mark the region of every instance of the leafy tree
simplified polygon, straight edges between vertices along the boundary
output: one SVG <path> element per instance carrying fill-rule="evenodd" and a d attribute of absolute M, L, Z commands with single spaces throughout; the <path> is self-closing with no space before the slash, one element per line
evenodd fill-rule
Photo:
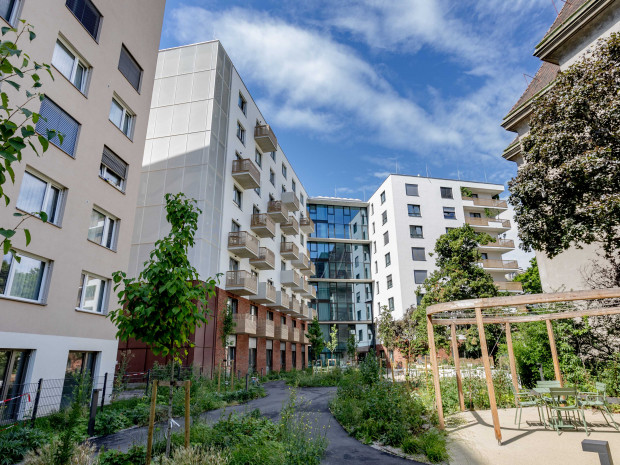
<path fill-rule="evenodd" d="M 323 338 L 323 334 L 317 317 L 314 317 L 310 325 L 308 325 L 308 332 L 306 335 L 312 348 L 312 360 L 314 361 L 318 359 L 326 346 L 325 340 Z"/>
<path fill-rule="evenodd" d="M 514 206 L 519 235 L 524 247 L 545 252 L 551 258 L 572 246 L 580 247 L 584 244 L 600 243 L 605 258 L 613 270 L 615 286 L 620 286 L 620 135 L 620 35 L 613 33 L 606 39 L 601 39 L 595 49 L 569 68 L 559 73 L 552 88 L 534 101 L 529 135 L 523 139 L 524 164 L 520 166 L 516 177 L 510 181 L 510 201 Z"/>
<path fill-rule="evenodd" d="M 387 306 L 382 306 L 378 320 L 377 329 L 378 335 L 384 348 L 388 351 L 388 357 L 390 352 L 397 348 L 397 326 L 395 320 L 393 319 L 392 312 Z M 394 367 L 392 367 L 392 381 L 394 381 Z"/>
<path fill-rule="evenodd" d="M 334 352 L 336 349 L 338 345 L 338 330 L 336 325 L 332 325 L 332 327 L 330 331 L 330 340 L 326 343 L 326 347 L 330 352 L 330 358 L 333 358 Z"/>
<path fill-rule="evenodd" d="M 357 346 L 358 346 L 356 337 L 354 333 L 350 334 L 347 340 L 347 354 L 351 361 L 355 362 L 357 358 Z"/>
<path fill-rule="evenodd" d="M 516 276 L 513 281 L 517 282 L 521 282 L 523 287 L 523 292 L 527 294 L 533 294 L 542 293 L 542 286 L 540 278 L 539 271 L 536 258 L 535 257 L 530 260 L 530 265 L 526 271 Z"/>
<path fill-rule="evenodd" d="M 210 278 L 203 282 L 195 268 L 191 265 L 187 256 L 190 247 L 194 245 L 198 219 L 201 212 L 195 205 L 195 200 L 186 198 L 182 193 L 174 195 L 169 193 L 165 195 L 167 219 L 171 226 L 171 232 L 165 237 L 157 241 L 138 278 L 128 278 L 125 272 L 113 272 L 114 288 L 118 293 L 120 307 L 109 314 L 110 318 L 118 327 L 117 336 L 120 340 L 137 339 L 147 344 L 155 355 L 170 356 L 170 384 L 174 382 L 174 360 L 180 361 L 180 354 L 187 354 L 187 347 L 194 346 L 191 337 L 197 327 L 207 322 L 208 313 L 207 300 L 215 295 L 215 280 Z M 166 456 L 170 451 L 173 388 L 170 387 L 169 396 Z"/>
<path fill-rule="evenodd" d="M 406 377 L 409 378 L 409 372 L 408 368 L 416 355 L 420 353 L 422 349 L 421 345 L 416 336 L 416 327 L 414 315 L 416 308 L 412 305 L 405 313 L 402 319 L 395 321 L 396 341 L 396 346 L 400 353 L 405 358 L 406 364 Z"/>
<path fill-rule="evenodd" d="M 11 200 L 4 189 L 4 184 L 9 181 L 14 184 L 15 178 L 13 163 L 22 161 L 22 150 L 30 147 L 37 156 L 48 150 L 49 142 L 57 136 L 62 144 L 62 135 L 51 130 L 42 135 L 36 133 L 34 126 L 42 116 L 28 108 L 33 100 L 43 101 L 44 95 L 40 90 L 42 86 L 40 71 L 46 71 L 53 78 L 50 65 L 33 61 L 30 56 L 18 47 L 19 40 L 25 34 L 31 43 L 35 38 L 34 27 L 21 19 L 19 28 L 2 27 L 0 43 L 0 87 L 10 91 L 0 91 L 0 201 L 3 199 L 7 208 Z M 43 212 L 13 213 L 15 217 L 21 218 L 15 226 L 7 228 L 0 226 L 0 247 L 4 256 L 12 250 L 12 239 L 19 229 L 23 229 L 27 246 L 31 242 L 31 235 L 28 229 L 22 227 L 23 223 L 31 217 L 39 218 L 43 221 L 47 221 L 47 214 Z M 10 104 L 10 96 L 18 99 L 20 103 Z M 15 260 L 19 260 L 19 256 L 14 253 Z"/>
<path fill-rule="evenodd" d="M 234 320 L 233 312 L 231 307 L 227 306 L 224 312 L 221 325 L 220 334 L 222 345 L 225 351 L 224 358 L 224 363 L 226 364 L 228 356 L 228 347 L 230 346 L 229 337 L 230 335 L 234 334 L 236 324 Z M 230 370 L 233 370 L 232 366 Z"/>

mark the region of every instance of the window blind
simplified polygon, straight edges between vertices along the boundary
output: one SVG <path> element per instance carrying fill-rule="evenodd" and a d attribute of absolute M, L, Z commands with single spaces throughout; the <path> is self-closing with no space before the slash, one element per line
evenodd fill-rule
<path fill-rule="evenodd" d="M 41 103 L 39 112 L 41 116 L 36 125 L 36 131 L 40 134 L 46 136 L 48 130 L 56 130 L 64 137 L 61 143 L 57 135 L 49 141 L 70 155 L 74 157 L 78 133 L 80 124 L 53 102 L 46 97 Z"/>
<path fill-rule="evenodd" d="M 102 163 L 108 167 L 112 171 L 119 176 L 124 180 L 126 179 L 127 171 L 127 163 L 126 163 L 106 146 L 104 146 L 102 157 Z"/>
<path fill-rule="evenodd" d="M 125 46 L 122 46 L 120 56 L 118 68 L 121 72 L 131 84 L 137 91 L 139 90 L 142 72 L 142 70 L 135 60 L 128 51 Z"/>
<path fill-rule="evenodd" d="M 95 38 L 96 40 L 101 19 L 101 15 L 91 0 L 67 0 L 66 5 L 72 12 L 94 39 Z"/>

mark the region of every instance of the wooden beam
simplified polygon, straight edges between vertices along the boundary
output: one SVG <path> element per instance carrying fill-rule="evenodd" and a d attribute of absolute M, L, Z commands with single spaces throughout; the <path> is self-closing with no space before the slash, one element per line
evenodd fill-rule
<path fill-rule="evenodd" d="M 186 379 L 185 384 L 185 412 L 184 435 L 184 442 L 185 448 L 189 448 L 190 444 L 190 393 L 191 381 Z"/>
<path fill-rule="evenodd" d="M 519 392 L 518 378 L 517 377 L 516 366 L 513 348 L 510 323 L 506 323 L 505 326 L 506 339 L 507 343 L 507 348 L 509 359 L 510 370 L 513 384 L 515 392 Z"/>
<path fill-rule="evenodd" d="M 154 380 L 152 386 L 151 400 L 149 420 L 147 439 L 146 465 L 150 465 L 152 456 L 153 435 L 154 431 L 154 425 L 156 406 L 157 395 L 158 385 L 158 380 Z"/>
<path fill-rule="evenodd" d="M 433 325 L 430 316 L 427 316 L 427 328 L 429 351 L 432 370 L 435 393 L 435 398 L 438 415 L 439 427 L 442 431 L 445 427 L 441 394 L 439 373 L 435 343 Z"/>
<path fill-rule="evenodd" d="M 451 327 L 451 331 L 452 349 L 454 359 L 458 393 L 459 403 L 461 411 L 465 411 L 464 397 L 463 392 L 461 375 L 460 366 L 460 361 L 458 349 L 458 344 L 456 332 L 456 325 L 452 323 Z"/>
<path fill-rule="evenodd" d="M 546 323 L 549 340 L 551 353 L 554 367 L 555 379 L 560 382 L 560 385 L 563 386 L 559 363 L 553 330 L 553 328 L 551 320 L 547 320 Z"/>
<path fill-rule="evenodd" d="M 483 362 L 488 393 L 494 426 L 495 436 L 499 444 L 501 445 L 502 437 L 497 408 L 491 369 L 483 320 L 481 310 L 481 308 L 476 308 L 476 317 L 479 336 L 480 345 L 482 353 Z"/>

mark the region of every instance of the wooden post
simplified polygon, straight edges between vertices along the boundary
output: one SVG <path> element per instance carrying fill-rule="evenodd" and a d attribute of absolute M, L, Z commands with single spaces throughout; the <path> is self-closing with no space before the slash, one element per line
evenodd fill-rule
<path fill-rule="evenodd" d="M 157 394 L 158 384 L 158 380 L 154 380 L 152 384 L 152 394 L 151 402 L 149 420 L 147 440 L 146 465 L 150 465 L 152 455 L 153 435 L 155 415 Z"/>
<path fill-rule="evenodd" d="M 438 370 L 437 357 L 434 336 L 434 331 L 431 316 L 427 314 L 427 325 L 428 341 L 431 365 L 432 369 L 435 393 L 435 401 L 438 414 L 439 428 L 443 430 L 445 427 L 441 394 L 440 387 L 439 368 Z"/>
<path fill-rule="evenodd" d="M 217 389 L 218 395 L 220 392 L 221 374 L 221 361 L 218 365 L 218 378 Z"/>
<path fill-rule="evenodd" d="M 510 323 L 505 323 L 505 329 L 510 368 L 512 380 L 515 392 L 519 393 L 519 387 L 516 369 L 515 357 L 514 356 L 513 346 L 511 332 L 511 328 Z"/>
<path fill-rule="evenodd" d="M 460 360 L 458 350 L 458 345 L 456 331 L 456 325 L 451 323 L 451 328 L 452 350 L 454 359 L 458 393 L 459 402 L 461 411 L 465 411 L 464 397 L 463 392 L 462 382 L 460 368 Z"/>
<path fill-rule="evenodd" d="M 563 384 L 560 370 L 559 363 L 555 341 L 552 324 L 551 320 L 547 319 L 546 322 L 547 330 L 550 344 L 550 348 L 554 367 L 555 379 L 560 382 L 560 385 L 563 386 Z"/>
<path fill-rule="evenodd" d="M 486 380 L 493 421 L 496 439 L 501 446 L 502 437 L 498 414 L 495 394 L 490 363 L 482 315 L 481 308 L 476 308 L 475 310 L 481 350 L 482 354 Z"/>
<path fill-rule="evenodd" d="M 190 389 L 191 381 L 186 379 L 185 384 L 185 431 L 184 429 L 185 437 L 185 448 L 188 448 L 190 443 Z"/>
<path fill-rule="evenodd" d="M 231 391 L 234 391 L 234 379 L 235 375 L 234 370 L 234 363 L 231 367 L 231 374 L 230 378 L 231 382 Z"/>

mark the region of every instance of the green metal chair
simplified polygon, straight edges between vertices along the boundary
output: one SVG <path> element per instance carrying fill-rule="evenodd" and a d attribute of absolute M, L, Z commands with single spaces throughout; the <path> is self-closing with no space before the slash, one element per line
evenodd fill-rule
<path fill-rule="evenodd" d="M 614 419 L 610 410 L 606 395 L 606 384 L 598 382 L 595 382 L 596 392 L 579 392 L 578 395 L 581 406 L 585 408 L 592 408 L 600 410 L 608 425 L 613 426 L 616 430 L 620 430 Z M 608 420 L 606 413 L 610 416 Z M 611 424 L 609 420 L 609 419 L 611 419 Z"/>
<path fill-rule="evenodd" d="M 521 418 L 522 414 L 522 409 L 525 407 L 531 407 L 536 406 L 539 418 L 539 419 L 545 426 L 546 424 L 542 415 L 542 401 L 530 392 L 526 390 L 522 390 L 516 391 L 514 387 L 511 382 L 510 386 L 514 396 L 516 406 L 514 423 L 517 424 L 517 416 L 518 418 L 518 429 L 520 429 Z"/>
<path fill-rule="evenodd" d="M 576 387 L 568 388 L 559 388 L 549 387 L 550 393 L 551 401 L 547 401 L 550 412 L 550 423 L 559 434 L 566 428 L 577 429 L 577 423 L 581 421 L 588 437 L 590 433 L 588 430 L 583 407 L 580 402 Z"/>

